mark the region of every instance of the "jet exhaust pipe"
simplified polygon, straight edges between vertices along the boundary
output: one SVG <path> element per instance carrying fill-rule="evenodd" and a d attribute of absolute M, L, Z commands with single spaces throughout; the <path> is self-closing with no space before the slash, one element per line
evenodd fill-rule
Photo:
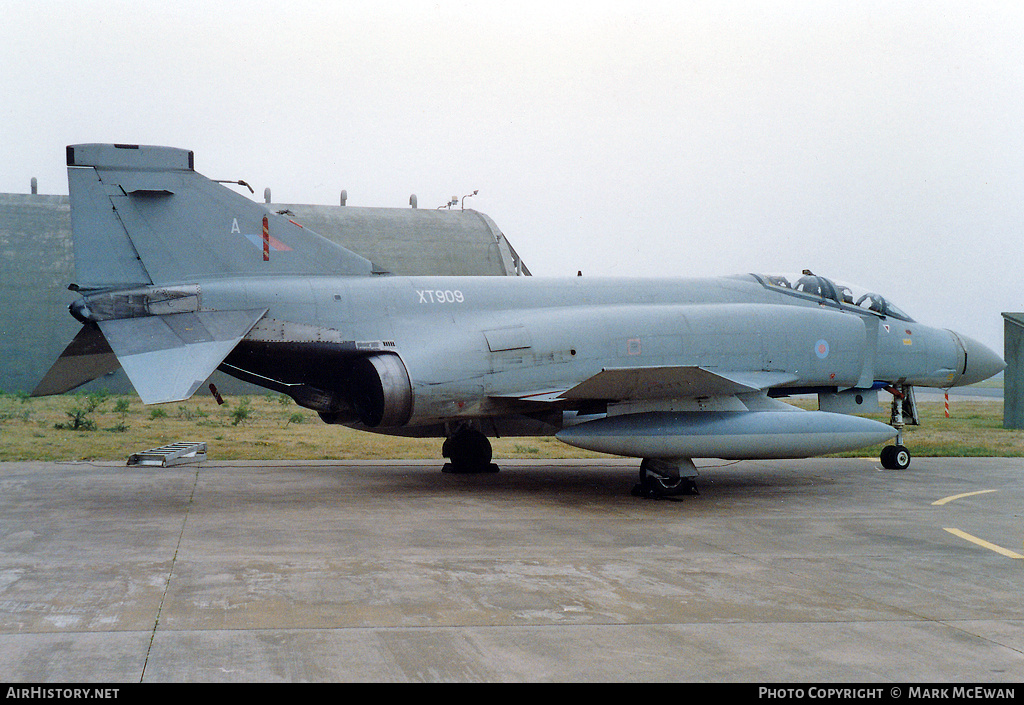
<path fill-rule="evenodd" d="M 573 426 L 557 433 L 557 438 L 567 444 L 595 451 L 632 457 L 672 459 L 677 458 L 773 459 L 802 458 L 860 448 L 883 443 L 896 436 L 896 431 L 888 425 L 866 418 L 819 411 L 729 411 L 703 412 L 651 412 L 608 417 Z"/>
<path fill-rule="evenodd" d="M 346 378 L 347 397 L 362 423 L 370 428 L 403 426 L 408 422 L 412 414 L 413 397 L 410 379 L 405 365 L 396 354 L 379 354 L 361 358 L 354 362 L 348 370 Z"/>

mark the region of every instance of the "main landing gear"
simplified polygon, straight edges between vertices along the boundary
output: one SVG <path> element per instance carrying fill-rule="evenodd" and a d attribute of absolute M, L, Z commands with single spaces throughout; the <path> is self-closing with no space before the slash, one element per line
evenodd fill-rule
<path fill-rule="evenodd" d="M 450 460 L 441 470 L 446 473 L 462 474 L 483 473 L 492 473 L 500 471 L 498 466 L 491 462 L 492 450 L 489 440 L 484 434 L 477 430 L 469 428 L 465 428 L 456 432 L 442 444 L 442 455 Z"/>
<path fill-rule="evenodd" d="M 919 421 L 913 387 L 909 385 L 901 385 L 898 387 L 892 386 L 885 389 L 893 395 L 891 410 L 890 424 L 897 432 L 895 445 L 885 446 L 881 451 L 880 460 L 884 469 L 906 469 L 911 463 L 911 454 L 903 443 L 903 431 L 906 424 L 919 425 Z"/>
<path fill-rule="evenodd" d="M 692 460 L 688 458 L 669 460 L 646 458 L 641 463 L 639 474 L 639 482 L 632 490 L 633 496 L 655 499 L 685 495 L 699 495 L 694 480 L 698 473 Z"/>

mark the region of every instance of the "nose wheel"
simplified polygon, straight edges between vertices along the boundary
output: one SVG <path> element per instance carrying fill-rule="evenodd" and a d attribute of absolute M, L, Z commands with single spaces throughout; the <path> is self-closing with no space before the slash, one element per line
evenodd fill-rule
<path fill-rule="evenodd" d="M 905 469 L 910 466 L 911 455 L 908 449 L 902 445 L 898 444 L 883 447 L 879 458 L 884 469 Z"/>

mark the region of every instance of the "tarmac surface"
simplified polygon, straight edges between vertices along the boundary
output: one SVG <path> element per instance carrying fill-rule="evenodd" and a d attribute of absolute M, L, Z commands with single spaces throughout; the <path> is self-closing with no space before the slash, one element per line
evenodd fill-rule
<path fill-rule="evenodd" d="M 1024 459 L 915 458 L 907 471 L 885 471 L 875 459 L 817 459 L 794 461 L 701 462 L 700 495 L 669 501 L 632 497 L 638 461 L 501 461 L 497 475 L 442 475 L 439 462 L 206 462 L 165 468 L 130 468 L 121 463 L 0 463 L 0 680 L 73 683 L 328 681 L 412 682 L 665 681 L 696 682 L 1020 682 L 1024 677 Z"/>

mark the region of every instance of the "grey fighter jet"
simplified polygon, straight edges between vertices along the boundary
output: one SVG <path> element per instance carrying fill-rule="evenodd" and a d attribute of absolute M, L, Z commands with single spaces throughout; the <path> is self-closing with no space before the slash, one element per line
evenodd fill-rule
<path fill-rule="evenodd" d="M 979 382 L 1005 367 L 998 354 L 964 335 L 919 324 L 884 297 L 806 271 L 793 276 L 753 274 L 711 279 L 548 279 L 536 277 L 408 277 L 387 275 L 359 255 L 195 172 L 192 152 L 168 147 L 85 144 L 66 148 L 77 278 L 73 286 L 81 295 L 69 309 L 85 325 L 35 391 L 35 395 L 61 393 L 122 366 L 145 404 L 178 401 L 191 397 L 215 369 L 289 396 L 330 423 L 386 434 L 445 438 L 442 449 L 449 472 L 493 471 L 489 436 L 552 435 L 573 446 L 641 459 L 639 491 L 649 497 L 694 491 L 695 458 L 755 459 L 800 458 L 886 443 L 881 459 L 887 468 L 904 468 L 911 460 L 902 438 L 904 424 L 917 422 L 913 386 L 948 388 Z M 890 424 L 855 415 L 876 412 L 881 388 L 893 394 Z M 820 410 L 803 411 L 779 398 L 817 393 Z"/>

